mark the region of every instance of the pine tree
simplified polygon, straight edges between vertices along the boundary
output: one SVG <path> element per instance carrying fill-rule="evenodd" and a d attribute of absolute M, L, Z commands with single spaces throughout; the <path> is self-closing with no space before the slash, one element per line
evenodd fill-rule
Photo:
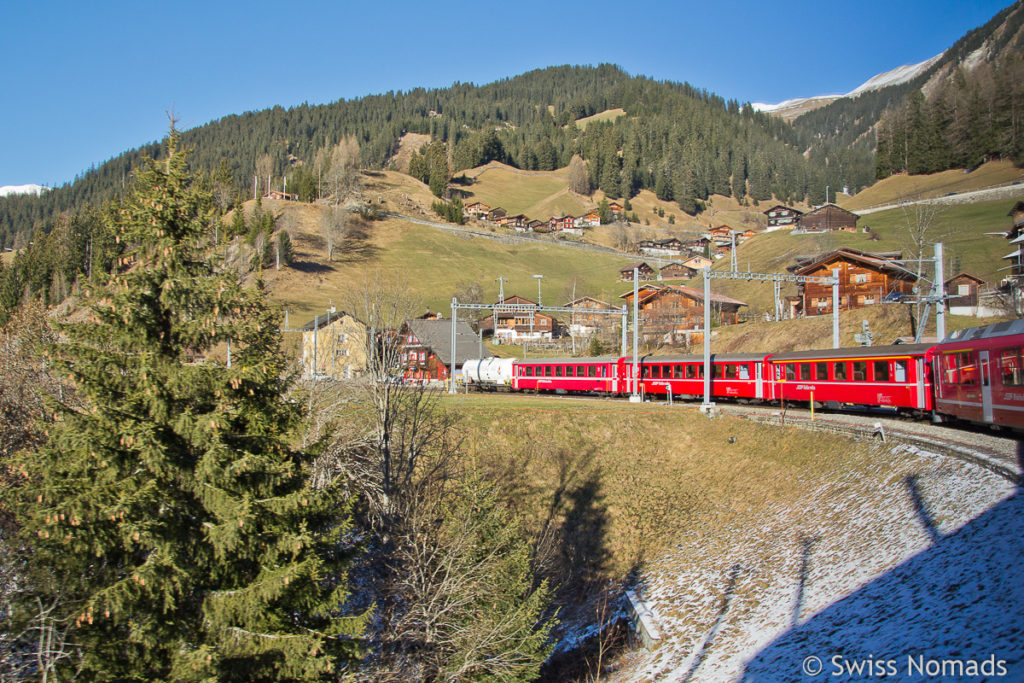
<path fill-rule="evenodd" d="M 150 161 L 137 174 L 133 192 L 118 212 L 117 238 L 132 247 L 107 285 L 84 293 L 93 313 L 89 322 L 64 326 L 67 343 L 53 347 L 52 355 L 73 383 L 84 408 L 58 404 L 46 446 L 17 463 L 25 483 L 9 492 L 33 552 L 36 594 L 27 593 L 26 600 L 59 598 L 63 618 L 74 625 L 68 641 L 81 645 L 80 673 L 93 680 L 313 680 L 357 656 L 363 617 L 338 616 L 347 594 L 344 571 L 347 516 L 333 489 L 310 490 L 307 478 L 311 455 L 292 449 L 288 439 L 299 418 L 294 405 L 284 400 L 286 361 L 279 347 L 278 321 L 258 289 L 243 289 L 237 279 L 218 272 L 199 250 L 211 201 L 196 191 L 172 126 L 165 161 Z M 232 365 L 189 362 L 192 357 L 231 340 Z"/>

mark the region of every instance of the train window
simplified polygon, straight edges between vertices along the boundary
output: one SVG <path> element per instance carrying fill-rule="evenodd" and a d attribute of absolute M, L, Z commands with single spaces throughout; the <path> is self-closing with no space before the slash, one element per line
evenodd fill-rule
<path fill-rule="evenodd" d="M 788 382 L 796 379 L 796 364 L 790 363 L 784 364 L 785 372 L 785 378 Z"/>
<path fill-rule="evenodd" d="M 874 381 L 879 382 L 886 382 L 890 381 L 889 362 L 885 360 L 877 360 L 873 362 Z"/>
<path fill-rule="evenodd" d="M 649 378 L 650 376 L 650 366 L 646 365 L 642 365 L 644 366 L 641 366 L 641 377 L 644 378 Z"/>
<path fill-rule="evenodd" d="M 907 361 L 903 360 L 893 360 L 893 381 L 898 382 L 907 382 Z"/>
<path fill-rule="evenodd" d="M 558 377 L 562 377 L 563 375 L 563 367 L 561 366 L 556 366 L 555 369 L 555 376 Z"/>
<path fill-rule="evenodd" d="M 1001 380 L 1004 386 L 1019 386 L 1024 384 L 1024 375 L 1022 375 L 1021 353 L 1021 349 L 1009 349 L 1001 351 L 999 359 Z"/>
<path fill-rule="evenodd" d="M 676 379 L 683 379 L 683 365 L 673 365 L 673 377 Z"/>
<path fill-rule="evenodd" d="M 594 377 L 596 373 L 595 370 L 595 366 L 591 365 L 587 365 L 587 376 L 590 377 Z"/>
<path fill-rule="evenodd" d="M 969 385 L 974 385 L 978 383 L 977 372 L 977 367 L 973 353 L 968 351 L 957 354 L 960 374 L 960 384 Z"/>
<path fill-rule="evenodd" d="M 828 364 L 823 362 L 819 362 L 814 364 L 814 375 L 813 379 L 819 381 L 828 381 Z"/>
<path fill-rule="evenodd" d="M 652 374 L 653 378 L 661 379 L 662 374 L 660 365 L 656 366 L 652 366 Z"/>
<path fill-rule="evenodd" d="M 838 362 L 834 364 L 834 380 L 845 381 L 847 378 L 847 362 Z"/>
<path fill-rule="evenodd" d="M 812 380 L 811 369 L 811 363 L 803 363 L 798 365 L 798 379 L 803 380 Z"/>
<path fill-rule="evenodd" d="M 867 361 L 856 361 L 852 363 L 852 377 L 854 381 L 866 381 L 867 377 Z"/>
<path fill-rule="evenodd" d="M 529 377 L 533 376 L 533 367 L 531 366 L 527 366 L 523 368 L 524 374 Z"/>
<path fill-rule="evenodd" d="M 600 377 L 605 377 L 605 370 L 606 370 L 605 366 L 598 366 L 597 371 L 597 376 Z"/>
<path fill-rule="evenodd" d="M 745 365 L 738 365 L 737 368 L 737 374 L 738 378 L 742 380 L 746 380 L 750 379 L 749 366 Z"/>
<path fill-rule="evenodd" d="M 685 366 L 685 379 L 695 379 L 697 376 L 696 372 L 697 366 L 690 364 Z"/>
<path fill-rule="evenodd" d="M 544 366 L 544 376 L 548 376 L 548 377 L 552 376 L 552 366 Z"/>

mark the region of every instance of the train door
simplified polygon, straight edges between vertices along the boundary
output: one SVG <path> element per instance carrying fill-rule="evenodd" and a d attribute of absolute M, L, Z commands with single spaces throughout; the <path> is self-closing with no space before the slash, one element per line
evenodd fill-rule
<path fill-rule="evenodd" d="M 982 404 L 983 420 L 987 423 L 993 423 L 993 413 L 992 388 L 990 378 L 989 350 L 980 350 L 980 364 Z"/>
<path fill-rule="evenodd" d="M 926 359 L 922 356 L 915 359 L 915 368 L 916 405 L 917 408 L 924 409 L 928 407 L 926 403 L 926 389 L 925 385 L 926 377 Z"/>
<path fill-rule="evenodd" d="M 763 364 L 759 362 L 754 362 L 755 372 L 755 397 L 762 400 L 764 397 L 763 368 Z"/>

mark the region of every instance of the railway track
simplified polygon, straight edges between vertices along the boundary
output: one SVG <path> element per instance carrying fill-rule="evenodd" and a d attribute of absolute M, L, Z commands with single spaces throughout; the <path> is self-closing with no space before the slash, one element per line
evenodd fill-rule
<path fill-rule="evenodd" d="M 719 406 L 725 413 L 768 424 L 783 424 L 811 430 L 843 434 L 858 439 L 872 439 L 893 440 L 914 448 L 954 458 L 985 469 L 1018 486 L 1024 485 L 1024 442 L 1013 436 L 996 435 L 983 428 L 973 429 L 969 427 L 964 429 L 918 422 L 910 422 L 888 417 L 847 413 L 816 414 L 812 420 L 810 412 L 803 410 L 788 410 L 784 412 L 776 408 L 752 408 L 748 406 Z"/>
<path fill-rule="evenodd" d="M 1018 486 L 1024 486 L 1024 435 L 1013 435 L 1009 432 L 995 433 L 985 427 L 935 425 L 931 423 L 904 418 L 847 412 L 816 412 L 813 419 L 809 410 L 788 408 L 784 411 L 776 406 L 761 406 L 730 404 L 717 404 L 715 409 L 722 413 L 767 424 L 784 425 L 824 432 L 843 434 L 854 439 L 896 441 L 909 447 L 954 458 L 989 471 Z M 608 401 L 629 402 L 622 398 L 548 395 L 551 400 Z M 698 404 L 676 401 L 674 405 L 695 410 Z"/>

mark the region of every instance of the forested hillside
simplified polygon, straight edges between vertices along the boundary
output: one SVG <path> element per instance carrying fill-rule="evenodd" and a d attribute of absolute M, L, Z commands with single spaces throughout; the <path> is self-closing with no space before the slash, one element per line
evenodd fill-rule
<path fill-rule="evenodd" d="M 865 160 L 872 157 L 877 147 L 876 173 L 879 179 L 898 172 L 929 173 L 954 168 L 971 168 L 991 159 L 1009 159 L 1020 165 L 1024 160 L 1022 110 L 1024 73 L 1024 3 L 1018 1 L 995 15 L 988 23 L 967 33 L 920 75 L 905 83 L 863 93 L 854 98 L 843 98 L 799 117 L 792 123 L 800 139 L 811 141 L 811 161 L 826 156 L 839 161 L 860 184 L 870 184 L 873 180 L 863 177 Z"/>
<path fill-rule="evenodd" d="M 357 139 L 364 167 L 381 168 L 390 160 L 404 132 L 424 133 L 445 144 L 453 172 L 496 159 L 524 169 L 551 169 L 567 165 L 575 153 L 588 160 L 592 185 L 616 197 L 630 196 L 643 187 L 654 190 L 661 198 L 678 200 L 682 209 L 693 213 L 710 193 L 722 193 L 766 199 L 771 197 L 823 200 L 825 185 L 855 184 L 854 176 L 847 177 L 841 165 L 826 167 L 823 159 L 806 160 L 801 154 L 803 147 L 790 125 L 692 86 L 631 76 L 613 65 L 594 67 L 552 67 L 483 86 L 456 83 L 449 88 L 388 93 L 324 105 L 273 109 L 230 116 L 183 133 L 182 141 L 192 149 L 194 167 L 230 180 L 238 193 L 251 192 L 254 174 L 271 177 L 276 188 L 284 175 L 291 190 L 308 196 L 324 160 L 316 158 L 347 135 Z M 0 245 L 22 247 L 34 228 L 52 229 L 56 214 L 111 199 L 121 191 L 131 166 L 155 149 L 149 146 L 125 154 L 38 198 L 27 196 L 0 200 Z M 574 120 L 616 107 L 627 113 L 613 122 L 595 122 L 579 131 Z"/>

